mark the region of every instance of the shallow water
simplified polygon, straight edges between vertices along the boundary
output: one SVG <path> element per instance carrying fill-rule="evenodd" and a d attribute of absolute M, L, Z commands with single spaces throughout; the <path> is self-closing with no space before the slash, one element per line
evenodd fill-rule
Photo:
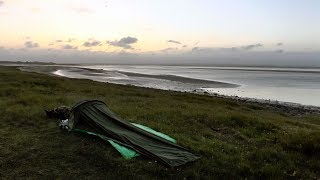
<path fill-rule="evenodd" d="M 212 93 L 217 93 L 225 95 L 274 100 L 297 103 L 308 105 L 320 106 L 320 69 L 279 68 L 264 68 L 242 67 L 207 67 L 185 66 L 146 66 L 140 65 L 136 66 L 130 65 L 97 65 L 93 66 L 80 66 L 84 68 L 103 70 L 98 72 L 82 72 L 63 69 L 56 71 L 55 74 L 69 77 L 90 79 L 98 81 L 125 84 L 130 84 L 139 86 L 182 91 L 192 91 L 196 89 L 200 89 Z M 141 77 L 129 76 L 121 72 L 128 72 L 152 75 L 172 75 L 197 79 L 216 81 L 240 85 L 241 86 L 232 88 L 225 86 L 218 86 L 202 83 L 185 83 L 179 82 L 174 79 L 169 80 L 157 76 L 153 77 Z"/>

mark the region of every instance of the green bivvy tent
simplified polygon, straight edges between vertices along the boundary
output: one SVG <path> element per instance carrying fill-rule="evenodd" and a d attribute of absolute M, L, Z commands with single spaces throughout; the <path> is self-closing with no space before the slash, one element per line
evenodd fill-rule
<path fill-rule="evenodd" d="M 68 124 L 70 130 L 80 132 L 99 137 L 104 140 L 110 142 L 112 146 L 116 148 L 126 159 L 130 159 L 140 155 L 140 154 L 161 162 L 170 166 L 178 166 L 197 159 L 200 157 L 195 155 L 185 148 L 176 144 L 176 142 L 173 138 L 142 125 L 130 123 L 124 120 L 109 110 L 104 102 L 96 100 L 91 100 L 89 101 L 83 101 L 77 104 L 72 108 Z"/>

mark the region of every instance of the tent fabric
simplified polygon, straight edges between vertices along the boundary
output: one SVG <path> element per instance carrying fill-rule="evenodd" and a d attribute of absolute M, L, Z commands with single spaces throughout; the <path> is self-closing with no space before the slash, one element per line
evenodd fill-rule
<path fill-rule="evenodd" d="M 140 156 L 140 154 L 133 150 L 115 142 L 100 134 L 94 133 L 92 132 L 79 129 L 74 129 L 71 131 L 84 133 L 86 134 L 95 136 L 107 141 L 122 155 L 125 159 L 129 160 L 135 157 Z M 142 124 L 130 123 L 133 125 L 139 128 L 144 130 L 161 137 L 170 141 L 174 143 L 176 143 L 176 140 L 169 136 L 160 132 L 158 132 L 146 126 L 140 125 Z"/>
<path fill-rule="evenodd" d="M 153 129 L 143 125 L 135 123 L 130 123 L 133 125 L 139 128 L 149 132 L 153 134 L 163 138 L 176 144 L 176 140 L 169 136 L 160 132 L 153 130 Z"/>
<path fill-rule="evenodd" d="M 107 137 L 100 134 L 94 133 L 92 132 L 79 129 L 74 129 L 70 131 L 78 132 L 94 136 L 101 138 L 101 139 L 106 141 L 110 143 L 122 156 L 123 157 L 128 160 L 138 156 L 140 156 L 140 154 L 133 150 L 122 145 L 121 144 L 114 141 Z"/>
<path fill-rule="evenodd" d="M 104 102 L 96 100 L 91 100 L 89 101 L 83 101 L 77 104 L 72 108 L 69 120 L 69 127 L 72 129 L 78 129 L 82 124 L 88 125 L 93 129 L 95 134 L 99 134 L 101 138 L 107 141 L 110 140 L 120 145 L 135 151 L 140 154 L 159 161 L 170 166 L 178 166 L 197 159 L 200 158 L 185 148 L 174 143 L 160 136 L 147 131 L 132 124 L 119 117 L 107 108 L 107 106 Z"/>

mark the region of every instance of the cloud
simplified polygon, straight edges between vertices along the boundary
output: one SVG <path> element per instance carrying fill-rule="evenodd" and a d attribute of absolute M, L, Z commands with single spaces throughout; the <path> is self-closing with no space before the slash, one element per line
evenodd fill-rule
<path fill-rule="evenodd" d="M 194 47 L 194 49 L 193 47 L 191 51 L 194 52 L 199 51 L 201 49 L 198 47 Z"/>
<path fill-rule="evenodd" d="M 26 41 L 24 44 L 25 48 L 34 48 L 39 47 L 39 44 L 37 43 L 35 43 L 31 41 Z"/>
<path fill-rule="evenodd" d="M 121 50 L 121 51 L 117 53 L 117 55 L 124 56 L 137 56 L 139 55 L 135 53 L 131 53 L 124 50 Z"/>
<path fill-rule="evenodd" d="M 28 49 L 0 48 L 0 59 L 4 59 L 10 61 L 17 61 L 26 59 L 29 61 L 50 62 L 63 63 L 88 63 L 88 62 L 100 64 L 148 64 L 161 65 L 165 64 L 170 65 L 185 65 L 214 66 L 220 65 L 229 66 L 235 66 L 239 65 L 248 66 L 260 66 L 305 67 L 320 67 L 319 56 L 320 58 L 320 51 L 314 52 L 296 52 L 290 51 L 279 54 L 274 51 L 278 49 L 271 51 L 248 51 L 241 49 L 233 52 L 223 51 L 221 49 L 208 47 L 197 47 L 204 53 L 188 53 L 176 51 L 168 53 L 153 52 L 137 53 L 131 53 L 131 55 L 123 55 L 122 48 L 120 51 L 110 52 L 95 52 L 87 50 L 79 50 L 79 46 L 77 50 L 63 50 L 60 45 L 60 49 L 44 49 L 40 48 L 30 51 Z"/>
<path fill-rule="evenodd" d="M 277 46 L 283 46 L 285 44 L 281 42 L 280 42 L 275 45 Z"/>
<path fill-rule="evenodd" d="M 263 44 L 259 43 L 255 44 L 252 44 L 240 46 L 232 47 L 227 47 L 215 48 L 211 48 L 211 49 L 224 51 L 231 52 L 245 50 L 245 51 L 254 50 L 252 49 L 263 47 Z"/>
<path fill-rule="evenodd" d="M 283 53 L 285 51 L 281 49 L 274 51 L 277 53 Z"/>
<path fill-rule="evenodd" d="M 78 47 L 66 44 L 67 45 L 63 45 L 62 48 L 68 50 L 74 50 L 78 49 Z"/>
<path fill-rule="evenodd" d="M 196 47 L 192 48 L 191 53 L 202 53 L 206 54 L 219 53 L 223 52 L 224 53 L 239 52 L 244 51 L 248 51 L 252 50 L 256 48 L 263 47 L 263 44 L 257 43 L 258 44 L 253 44 L 240 46 L 234 47 L 222 47 L 218 48 L 204 47 L 194 46 Z"/>
<path fill-rule="evenodd" d="M 88 47 L 101 46 L 101 42 L 96 40 L 90 40 L 92 41 L 87 41 L 83 43 L 83 46 Z"/>
<path fill-rule="evenodd" d="M 68 43 L 75 41 L 77 39 L 73 38 L 69 38 L 66 42 L 70 42 Z"/>
<path fill-rule="evenodd" d="M 132 44 L 134 44 L 138 42 L 138 39 L 137 38 L 128 36 L 128 37 L 123 38 L 118 41 L 107 41 L 107 45 L 108 44 L 112 46 L 121 47 L 125 49 L 133 49 L 132 46 Z"/>
<path fill-rule="evenodd" d="M 264 46 L 262 45 L 264 44 L 256 43 L 258 44 L 253 44 L 240 47 L 245 50 L 250 50 Z"/>
<path fill-rule="evenodd" d="M 0 7 L 4 4 L 4 3 L 5 2 L 0 0 Z"/>
<path fill-rule="evenodd" d="M 184 48 L 189 47 L 186 45 L 181 46 Z"/>
<path fill-rule="evenodd" d="M 235 51 L 243 49 L 243 47 L 228 47 L 226 48 L 219 48 L 219 50 L 226 51 Z"/>
<path fill-rule="evenodd" d="M 167 49 L 163 49 L 159 51 L 162 52 L 167 53 L 171 51 L 175 51 L 179 49 L 177 48 L 165 48 Z"/>
<path fill-rule="evenodd" d="M 195 47 L 193 47 L 191 51 L 191 53 L 207 52 L 210 52 L 215 50 L 217 49 L 211 48 L 201 48 L 197 46 Z"/>
<path fill-rule="evenodd" d="M 70 43 L 75 41 L 77 39 L 73 38 L 68 38 L 70 39 L 64 40 L 60 39 L 56 40 L 55 41 L 50 43 L 50 44 L 47 45 L 50 46 L 51 46 L 65 42 L 63 43 Z"/>
<path fill-rule="evenodd" d="M 181 42 L 173 40 L 169 40 L 167 41 L 168 43 L 181 44 Z"/>

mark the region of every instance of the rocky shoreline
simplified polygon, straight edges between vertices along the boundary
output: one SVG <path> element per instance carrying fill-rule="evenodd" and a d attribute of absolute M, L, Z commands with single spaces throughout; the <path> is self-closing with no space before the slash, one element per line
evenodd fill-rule
<path fill-rule="evenodd" d="M 235 96 L 231 96 L 223 95 L 215 93 L 209 93 L 205 91 L 200 89 L 196 89 L 191 92 L 192 93 L 211 96 L 219 98 L 225 98 L 235 100 L 235 101 L 249 104 L 256 105 L 257 109 L 261 108 L 265 108 L 273 110 L 292 116 L 296 116 L 310 114 L 320 114 L 320 107 L 307 105 L 304 105 L 296 103 L 278 101 L 272 100 L 260 99 L 243 97 Z"/>

